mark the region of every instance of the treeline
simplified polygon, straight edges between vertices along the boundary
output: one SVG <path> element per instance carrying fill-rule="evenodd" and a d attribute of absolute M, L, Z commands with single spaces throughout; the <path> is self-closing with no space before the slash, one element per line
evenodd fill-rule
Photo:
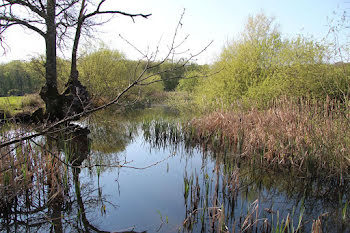
<path fill-rule="evenodd" d="M 227 108 L 238 102 L 249 107 L 253 102 L 263 106 L 281 97 L 296 98 L 302 98 L 322 100 L 327 98 L 334 99 L 344 102 L 348 100 L 350 92 L 350 65 L 344 62 L 336 62 L 333 54 L 335 50 L 332 44 L 324 42 L 320 43 L 312 38 L 300 36 L 289 38 L 284 37 L 274 19 L 270 18 L 263 14 L 249 17 L 243 31 L 240 35 L 225 46 L 216 62 L 211 65 L 205 65 L 189 64 L 184 67 L 175 61 L 168 61 L 147 71 L 144 77 L 154 75 L 152 79 L 133 89 L 127 94 L 127 100 L 139 100 L 162 99 L 164 91 L 179 90 L 187 95 L 174 95 L 175 103 L 181 103 L 185 99 L 190 105 L 205 109 Z M 91 51 L 84 52 L 78 61 L 79 78 L 95 99 L 109 100 L 131 83 L 138 75 L 142 74 L 146 65 L 151 66 L 157 63 L 150 64 L 144 61 L 134 61 L 126 58 L 125 55 L 116 50 L 101 47 Z M 45 60 L 42 56 L 27 62 L 16 61 L 0 65 L 0 96 L 21 95 L 39 91 L 44 82 L 44 68 Z M 64 85 L 69 77 L 70 61 L 58 58 L 58 82 L 59 90 L 63 91 Z"/>
<path fill-rule="evenodd" d="M 146 65 L 155 67 L 143 76 L 155 75 L 145 83 L 133 89 L 128 95 L 129 99 L 146 99 L 156 95 L 165 91 L 174 91 L 180 80 L 184 77 L 186 72 L 200 69 L 200 66 L 196 64 L 188 64 L 184 67 L 179 63 L 167 61 L 158 66 L 155 61 L 153 64 L 145 61 L 135 61 L 127 59 L 123 54 L 118 51 L 102 47 L 89 52 L 85 52 L 78 62 L 79 80 L 87 87 L 93 98 L 108 100 L 113 97 L 131 83 L 136 77 L 142 73 Z M 39 57 L 28 61 L 13 61 L 9 63 L 0 65 L 0 96 L 21 95 L 35 93 L 39 92 L 45 80 L 45 57 Z M 64 86 L 69 77 L 70 61 L 58 58 L 57 62 L 58 78 L 58 89 L 63 92 Z M 149 85 L 145 84 L 152 83 Z"/>
<path fill-rule="evenodd" d="M 116 50 L 111 50 L 103 47 L 86 54 L 78 61 L 80 81 L 88 88 L 89 92 L 94 94 L 94 97 L 111 98 L 126 87 L 141 74 L 145 77 L 153 76 L 131 90 L 128 94 L 129 99 L 147 100 L 158 97 L 159 93 L 166 91 L 174 91 L 180 80 L 185 77 L 185 73 L 191 70 L 195 70 L 200 69 L 200 66 L 196 64 L 187 64 L 184 66 L 180 63 L 167 61 L 158 66 L 156 62 L 136 61 L 128 60 L 123 54 Z M 143 73 L 145 66 L 152 67 L 154 68 L 148 70 L 147 73 Z"/>
<path fill-rule="evenodd" d="M 33 65 L 31 62 L 13 61 L 6 64 L 0 64 L 0 96 L 21 95 L 27 94 L 31 94 L 39 91 L 40 88 L 44 81 L 42 76 L 33 71 L 31 67 Z"/>
<path fill-rule="evenodd" d="M 265 105 L 281 97 L 314 99 L 323 100 L 327 98 L 334 99 L 344 102 L 348 100 L 350 92 L 350 66 L 342 62 L 335 63 L 333 54 L 334 48 L 332 44 L 316 42 L 314 39 L 301 36 L 290 38 L 283 37 L 276 22 L 262 13 L 257 15 L 249 17 L 241 35 L 226 45 L 217 61 L 208 69 L 202 70 L 208 77 L 195 80 L 187 79 L 181 80 L 178 89 L 187 93 L 198 107 L 211 109 L 226 108 L 238 103 L 250 105 L 254 103 Z"/>

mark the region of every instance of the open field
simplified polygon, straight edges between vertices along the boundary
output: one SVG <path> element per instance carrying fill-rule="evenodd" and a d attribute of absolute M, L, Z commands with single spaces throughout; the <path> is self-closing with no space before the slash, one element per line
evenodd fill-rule
<path fill-rule="evenodd" d="M 38 94 L 29 94 L 31 95 L 19 96 L 0 97 L 0 112 L 4 113 L 6 117 L 11 117 L 19 113 L 24 112 L 31 112 L 35 110 L 37 108 L 44 105 L 43 101 L 41 100 Z"/>

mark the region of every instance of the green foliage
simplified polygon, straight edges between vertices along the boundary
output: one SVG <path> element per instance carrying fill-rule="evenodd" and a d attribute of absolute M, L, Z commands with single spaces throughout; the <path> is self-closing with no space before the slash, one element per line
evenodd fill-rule
<path fill-rule="evenodd" d="M 69 78 L 70 74 L 70 67 L 71 65 L 70 60 L 66 60 L 58 57 L 57 60 L 57 83 L 59 92 L 63 92 L 65 90 L 65 86 Z"/>
<path fill-rule="evenodd" d="M 21 95 L 32 93 L 35 93 L 38 89 L 42 80 L 36 76 L 33 76 L 28 69 L 28 63 L 16 60 L 5 64 L 0 64 L 0 96 Z"/>
<path fill-rule="evenodd" d="M 199 66 L 198 68 L 189 70 L 190 71 L 185 72 L 184 77 L 184 78 L 180 80 L 178 86 L 177 85 L 177 90 L 182 91 L 184 91 L 188 93 L 192 93 L 200 81 L 200 79 L 205 77 L 208 76 L 209 71 L 209 67 L 206 65 L 204 66 Z"/>
<path fill-rule="evenodd" d="M 4 112 L 5 113 L 7 117 L 13 116 L 17 113 L 18 113 L 22 111 L 33 111 L 35 108 L 43 105 L 43 103 L 39 96 L 35 94 L 31 94 L 31 95 L 20 96 L 16 96 L 0 97 L 0 112 Z"/>
<path fill-rule="evenodd" d="M 321 44 L 312 39 L 299 36 L 293 39 L 283 39 L 273 18 L 269 18 L 263 14 L 259 14 L 253 17 L 249 17 L 244 30 L 240 37 L 227 45 L 223 50 L 218 61 L 213 65 L 213 69 L 222 71 L 215 75 L 206 78 L 193 87 L 189 84 L 193 94 L 192 96 L 197 105 L 208 108 L 223 108 L 228 107 L 238 101 L 245 103 L 253 101 L 261 105 L 281 96 L 314 98 L 315 99 L 324 99 L 328 96 L 343 101 L 347 100 L 349 93 L 350 75 L 350 68 L 347 64 L 333 65 L 328 44 Z"/>
<path fill-rule="evenodd" d="M 167 91 L 174 91 L 178 85 L 180 80 L 186 77 L 186 72 L 194 71 L 195 70 L 199 69 L 199 67 L 201 67 L 196 64 L 187 64 L 185 65 L 181 62 L 165 61 L 164 63 L 159 66 L 155 66 L 152 70 L 153 73 L 158 73 L 160 76 L 164 86 L 164 90 Z"/>
<path fill-rule="evenodd" d="M 281 45 L 281 36 L 277 28 L 272 19 L 268 19 L 265 15 L 262 14 L 255 17 L 249 17 L 245 30 L 242 34 L 240 39 L 234 41 L 226 46 L 220 56 L 219 61 L 214 64 L 213 68 L 216 70 L 222 70 L 221 72 L 204 80 L 196 90 L 196 102 L 202 105 L 207 103 L 214 106 L 223 105 L 227 106 L 235 100 L 243 97 L 248 91 L 250 87 L 260 85 L 268 77 L 273 73 L 273 68 L 272 64 Z"/>
<path fill-rule="evenodd" d="M 82 57 L 79 63 L 79 68 L 80 79 L 83 84 L 87 86 L 89 92 L 96 96 L 101 97 L 111 98 L 117 93 L 128 85 L 128 81 L 131 75 L 127 66 L 124 55 L 117 51 L 113 51 L 105 48 L 101 48 Z"/>
<path fill-rule="evenodd" d="M 174 91 L 178 84 L 180 79 L 183 78 L 185 71 L 185 67 L 177 66 L 178 65 L 170 62 L 165 62 L 167 63 L 162 64 L 159 68 L 160 75 L 164 85 L 164 90 L 167 91 Z"/>
<path fill-rule="evenodd" d="M 4 64 L 0 64 L 0 96 L 22 95 L 29 94 L 38 93 L 45 82 L 45 59 L 43 56 L 39 56 L 28 61 L 14 61 Z M 63 91 L 65 83 L 68 79 L 69 75 L 69 71 L 70 65 L 69 61 L 57 57 L 58 85 L 59 91 Z"/>
<path fill-rule="evenodd" d="M 123 54 L 116 50 L 111 50 L 102 46 L 102 48 L 86 53 L 79 61 L 78 67 L 80 80 L 88 89 L 91 94 L 98 99 L 103 99 L 108 100 L 114 97 L 121 91 L 127 87 L 138 75 L 142 73 L 142 64 L 131 60 L 127 60 Z M 0 64 L 0 96 L 21 95 L 32 93 L 38 93 L 45 82 L 45 56 L 39 56 L 27 62 L 19 61 L 15 61 L 5 64 Z M 144 77 L 153 76 L 143 81 L 142 86 L 138 86 L 129 91 L 128 100 L 148 100 L 158 93 L 163 92 L 164 86 L 160 75 L 156 75 L 152 76 L 152 73 L 145 73 Z M 66 84 L 70 75 L 70 61 L 61 58 L 57 58 L 57 83 L 59 92 L 63 92 Z"/>
<path fill-rule="evenodd" d="M 164 88 L 164 86 L 162 82 L 161 83 L 161 79 L 160 75 L 155 75 L 151 77 L 145 82 L 147 85 L 136 88 L 136 89 L 143 99 L 144 98 L 148 98 L 157 93 L 159 93 L 163 92 Z M 147 84 L 148 83 L 150 84 Z"/>
<path fill-rule="evenodd" d="M 80 59 L 79 65 L 80 77 L 81 82 L 86 86 L 91 94 L 97 99 L 101 98 L 109 100 L 113 98 L 124 89 L 138 77 L 138 75 L 142 73 L 142 63 L 141 65 L 136 62 L 131 60 L 127 60 L 123 54 L 116 50 L 113 50 L 103 47 L 89 53 L 88 53 Z M 161 80 L 161 76 L 155 75 L 142 82 L 143 86 L 138 86 L 129 91 L 128 100 L 132 100 L 136 99 L 143 100 L 158 92 L 162 92 L 164 88 L 163 83 L 156 80 Z M 147 77 L 153 74 L 145 74 L 144 77 Z"/>
<path fill-rule="evenodd" d="M 40 82 L 36 87 L 36 92 L 38 92 L 45 82 L 45 61 L 46 63 L 45 57 L 42 55 L 35 58 L 31 59 L 31 61 L 26 64 L 26 69 L 28 73 L 29 73 L 31 77 L 35 77 L 35 79 L 40 80 Z M 65 85 L 68 80 L 70 73 L 70 61 L 59 57 L 57 57 L 57 83 L 59 92 L 63 92 L 65 88 Z"/>

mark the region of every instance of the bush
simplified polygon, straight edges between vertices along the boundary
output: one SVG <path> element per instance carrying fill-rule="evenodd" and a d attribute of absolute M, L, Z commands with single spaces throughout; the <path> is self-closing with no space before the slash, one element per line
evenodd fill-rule
<path fill-rule="evenodd" d="M 138 74 L 142 73 L 142 63 L 141 65 L 134 61 L 127 60 L 123 54 L 116 50 L 113 50 L 103 47 L 91 52 L 82 57 L 79 63 L 80 79 L 82 84 L 86 86 L 88 90 L 93 96 L 95 102 L 102 102 L 99 100 L 109 101 L 117 95 L 137 78 Z M 144 81 L 141 86 L 137 86 L 130 90 L 125 101 L 133 101 L 136 99 L 140 101 L 149 102 L 154 94 L 158 92 L 162 92 L 164 89 L 163 83 L 159 75 L 156 75 Z M 144 74 L 145 77 L 153 74 Z"/>
<path fill-rule="evenodd" d="M 202 81 L 193 85 L 184 83 L 182 89 L 189 87 L 193 94 L 193 98 L 196 104 L 204 108 L 225 108 L 229 107 L 238 100 L 242 103 L 254 101 L 262 105 L 274 99 L 283 96 L 298 98 L 326 99 L 328 97 L 342 101 L 346 101 L 349 95 L 350 75 L 350 68 L 347 64 L 337 65 L 332 64 L 331 52 L 328 45 L 318 43 L 311 38 L 299 36 L 293 39 L 283 39 L 273 18 L 268 18 L 263 13 L 253 17 L 249 17 L 245 29 L 239 38 L 228 44 L 222 52 L 218 61 L 213 65 L 213 69 L 222 71 L 216 75 L 206 78 Z"/>

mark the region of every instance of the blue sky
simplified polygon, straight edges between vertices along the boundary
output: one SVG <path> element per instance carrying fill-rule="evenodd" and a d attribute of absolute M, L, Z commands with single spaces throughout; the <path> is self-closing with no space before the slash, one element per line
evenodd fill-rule
<path fill-rule="evenodd" d="M 328 25 L 329 19 L 335 18 L 333 11 L 340 13 L 350 7 L 344 0 L 215 0 L 133 0 L 123 1 L 109 0 L 107 7 L 133 13 L 153 13 L 149 19 L 137 19 L 135 24 L 130 19 L 121 16 L 117 17 L 103 27 L 97 28 L 95 35 L 98 42 L 93 39 L 87 49 L 93 49 L 99 46 L 101 41 L 111 48 L 120 50 L 125 53 L 127 57 L 137 59 L 139 54 L 117 35 L 121 35 L 142 51 L 153 51 L 161 38 L 161 47 L 164 52 L 170 43 L 177 22 L 184 8 L 186 9 L 182 27 L 178 38 L 179 40 L 189 33 L 190 36 L 182 50 L 190 49 L 193 53 L 200 50 L 213 39 L 215 41 L 206 52 L 199 59 L 199 63 L 209 63 L 214 61 L 224 45 L 229 41 L 235 38 L 243 28 L 245 22 L 248 16 L 262 12 L 269 16 L 273 16 L 279 24 L 283 35 L 287 37 L 303 34 L 320 39 L 326 36 L 329 29 Z M 30 31 L 18 28 L 13 28 L 4 36 L 8 45 L 7 54 L 0 57 L 0 63 L 15 59 L 25 60 L 37 55 L 44 53 L 44 40 Z M 70 57 L 68 52 L 59 52 L 61 56 Z"/>

